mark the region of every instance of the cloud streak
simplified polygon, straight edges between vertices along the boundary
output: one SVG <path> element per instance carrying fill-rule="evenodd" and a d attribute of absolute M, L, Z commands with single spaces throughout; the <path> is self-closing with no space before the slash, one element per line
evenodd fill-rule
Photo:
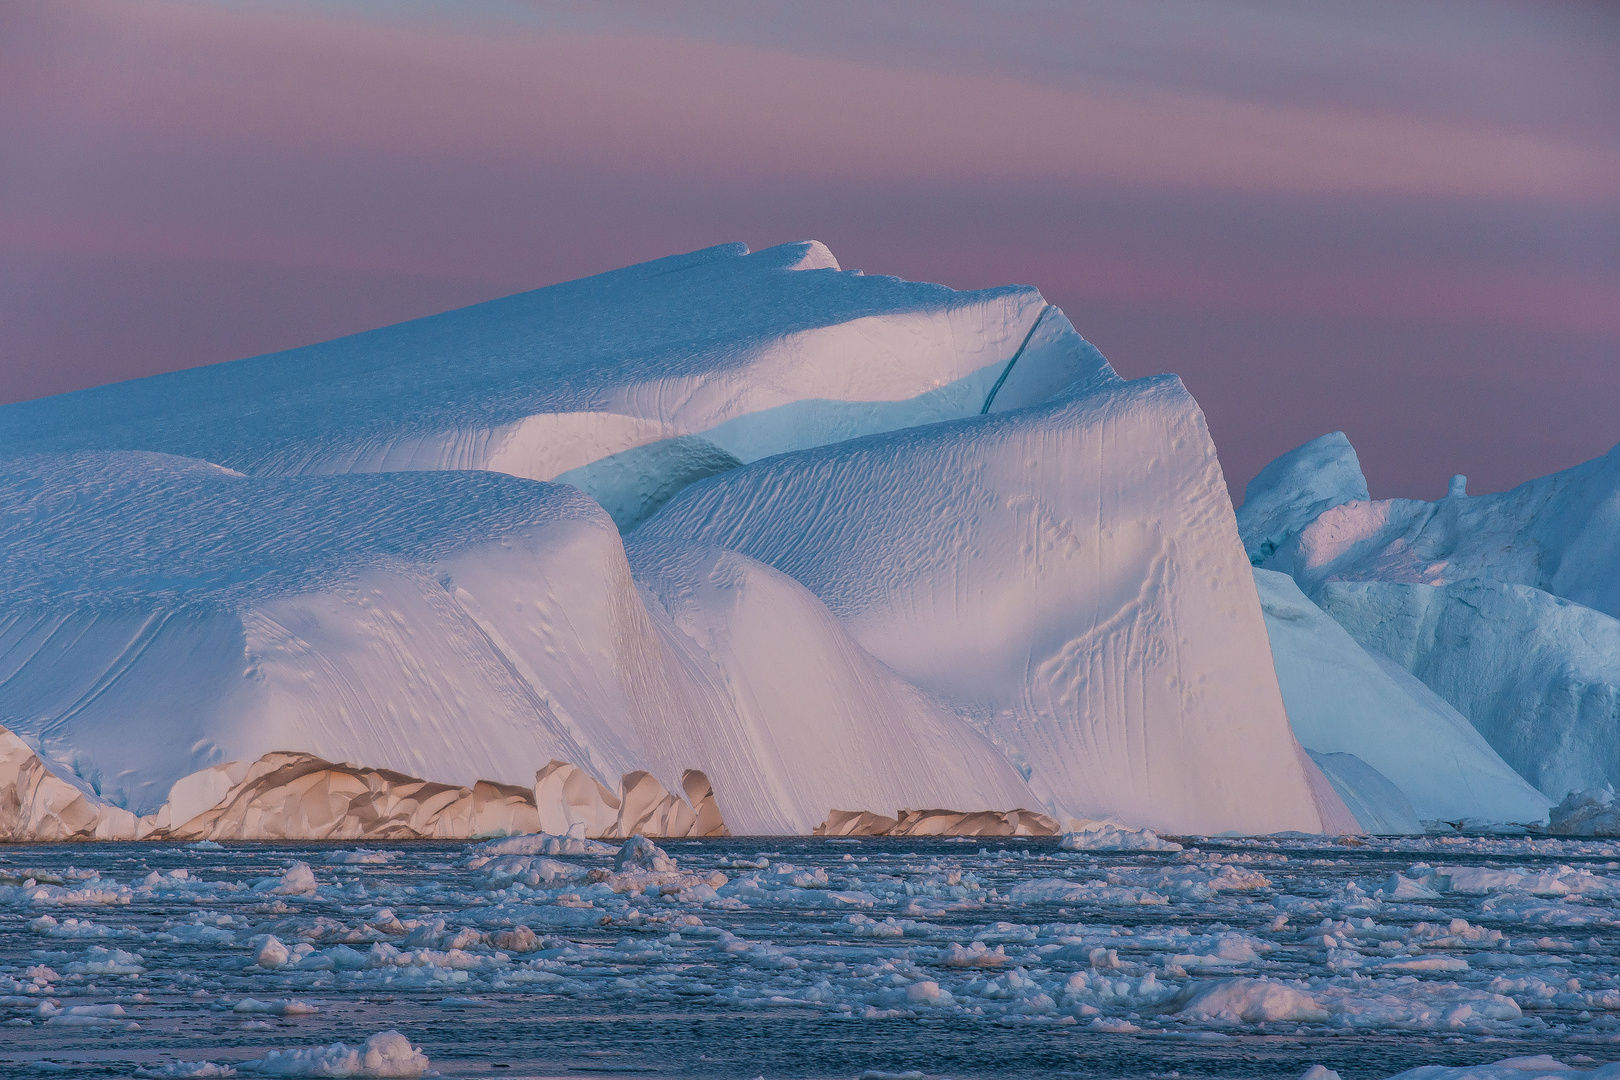
<path fill-rule="evenodd" d="M 237 154 L 271 147 L 296 155 L 379 154 L 403 162 L 458 156 L 481 162 L 707 177 L 721 164 L 732 180 L 828 180 L 890 182 L 950 176 L 960 181 L 1050 180 L 1226 190 L 1468 197 L 1610 198 L 1620 192 L 1620 152 L 1566 138 L 1370 109 L 1239 100 L 1181 89 L 1136 87 L 1128 92 L 1055 88 L 996 75 L 912 71 L 732 42 L 521 28 L 498 38 L 409 24 L 388 25 L 285 14 L 275 9 L 153 4 L 75 7 L 68 28 L 75 51 L 49 50 L 13 58 L 13 79 L 40 90 L 67 115 L 36 117 L 43 128 L 74 120 L 92 135 L 169 151 L 199 143 Z"/>

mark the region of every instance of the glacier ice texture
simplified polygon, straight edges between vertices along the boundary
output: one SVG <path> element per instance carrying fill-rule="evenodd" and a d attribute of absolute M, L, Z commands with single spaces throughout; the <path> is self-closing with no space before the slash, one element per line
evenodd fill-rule
<path fill-rule="evenodd" d="M 1550 801 L 1513 770 L 1469 720 L 1411 673 L 1382 654 L 1364 650 L 1342 625 L 1310 601 L 1287 575 L 1258 568 L 1254 572 L 1267 624 L 1274 663 L 1294 733 L 1316 758 L 1363 825 L 1374 832 L 1411 832 L 1421 820 L 1520 822 L 1545 820 Z M 1356 805 L 1389 808 L 1396 817 L 1376 828 Z M 1376 776 L 1393 785 L 1406 806 L 1378 790 Z M 1340 759 L 1353 755 L 1362 768 Z"/>
<path fill-rule="evenodd" d="M 1620 597 L 1615 571 L 1620 545 L 1620 450 L 1501 493 L 1469 496 L 1461 477 L 1453 478 L 1446 497 L 1434 502 L 1355 498 L 1364 487 L 1349 476 L 1354 452 L 1329 435 L 1281 458 L 1257 477 L 1247 496 L 1266 510 L 1264 519 L 1289 521 L 1287 529 L 1262 527 L 1258 510 L 1245 540 L 1260 566 L 1291 575 L 1306 595 L 1343 627 L 1367 653 L 1412 674 L 1473 724 L 1500 757 L 1551 801 L 1620 780 Z M 1503 807 L 1489 814 L 1462 813 L 1460 807 L 1441 816 L 1502 821 Z"/>
<path fill-rule="evenodd" d="M 712 545 L 773 566 L 814 593 L 865 649 L 896 673 L 954 708 L 1024 768 L 1035 791 L 1062 815 L 1115 820 L 1171 832 L 1320 830 L 1324 824 L 1277 688 L 1253 584 L 1202 415 L 1177 378 L 1109 382 L 1024 409 L 878 435 L 780 455 L 700 481 L 682 491 L 628 540 L 630 559 L 638 570 L 694 546 Z"/>

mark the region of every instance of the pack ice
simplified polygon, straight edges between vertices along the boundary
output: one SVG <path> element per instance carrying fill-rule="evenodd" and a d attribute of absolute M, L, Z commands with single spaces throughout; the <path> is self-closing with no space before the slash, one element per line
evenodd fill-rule
<path fill-rule="evenodd" d="M 708 249 L 299 350 L 0 408 L 0 724 L 5 728 L 0 829 L 15 837 L 178 836 L 708 835 L 906 828 L 1052 832 L 1069 816 L 1182 833 L 1353 830 L 1358 822 L 1290 731 L 1253 582 L 1203 415 L 1174 376 L 1125 382 L 1032 287 L 966 292 L 841 270 L 823 246 L 804 242 L 750 254 L 740 245 Z"/>
<path fill-rule="evenodd" d="M 1256 566 L 1285 573 L 1395 680 L 1414 675 L 1424 688 L 1405 683 L 1410 697 L 1421 704 L 1425 688 L 1441 700 L 1404 713 L 1464 716 L 1499 758 L 1553 801 L 1615 783 L 1620 774 L 1620 593 L 1615 572 L 1620 539 L 1620 450 L 1495 495 L 1468 496 L 1465 477 L 1453 477 L 1446 497 L 1436 501 L 1370 499 L 1349 441 L 1335 432 L 1285 455 L 1257 476 L 1238 518 L 1245 545 Z M 1523 788 L 1494 779 L 1500 771 L 1460 732 L 1451 742 L 1452 798 L 1423 804 L 1392 770 L 1389 775 L 1423 813 L 1450 820 L 1522 821 L 1538 819 Z M 1343 689 L 1299 685 L 1300 707 L 1295 708 L 1284 645 L 1278 649 L 1279 672 L 1299 731 L 1301 710 L 1332 715 Z M 1340 740 L 1363 740 L 1369 764 L 1398 771 L 1391 754 L 1372 760 L 1382 732 L 1337 723 Z M 1288 636 L 1273 619 L 1274 646 Z M 1469 786 L 1491 798 L 1464 795 Z"/>

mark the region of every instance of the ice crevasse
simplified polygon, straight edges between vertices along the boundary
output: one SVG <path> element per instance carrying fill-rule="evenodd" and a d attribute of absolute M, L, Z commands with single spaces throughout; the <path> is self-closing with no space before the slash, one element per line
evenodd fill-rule
<path fill-rule="evenodd" d="M 909 820 L 904 811 L 948 810 L 1012 827 L 1071 816 L 1179 832 L 1356 829 L 1339 795 L 1291 734 L 1246 556 L 1202 415 L 1175 377 L 1124 381 L 1033 288 L 962 292 L 842 270 L 820 244 L 793 244 L 748 255 L 739 245 L 705 250 L 300 350 L 0 408 L 0 723 L 16 741 L 17 774 L 36 777 L 33 817 L 62 832 L 90 806 L 151 835 L 350 835 L 379 820 L 398 835 L 536 831 L 809 833 L 837 811 Z"/>

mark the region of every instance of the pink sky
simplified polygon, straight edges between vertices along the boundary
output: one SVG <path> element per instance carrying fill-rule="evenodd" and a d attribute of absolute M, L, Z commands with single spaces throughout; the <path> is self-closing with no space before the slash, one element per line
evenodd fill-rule
<path fill-rule="evenodd" d="M 1378 495 L 1438 496 L 1451 472 L 1468 472 L 1476 492 L 1510 485 L 1603 452 L 1620 439 L 1620 22 L 1608 6 L 1354 3 L 1287 10 L 1260 4 L 684 4 L 680 5 L 59 3 L 0 7 L 0 359 L 0 402 L 293 346 L 713 243 L 823 239 L 847 266 L 970 287 L 1017 281 L 1038 285 L 1128 376 L 1175 370 L 1204 405 L 1235 491 L 1271 456 L 1329 429 L 1349 432 Z"/>

